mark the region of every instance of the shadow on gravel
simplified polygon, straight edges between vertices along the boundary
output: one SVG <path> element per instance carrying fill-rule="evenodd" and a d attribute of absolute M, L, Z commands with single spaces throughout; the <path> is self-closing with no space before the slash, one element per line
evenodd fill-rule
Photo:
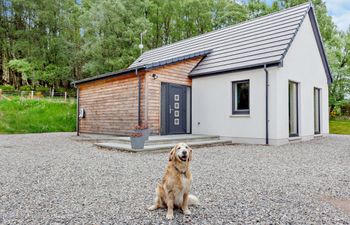
<path fill-rule="evenodd" d="M 350 215 L 350 199 L 340 198 L 336 198 L 326 197 L 322 199 L 324 201 L 331 204 L 332 205 L 337 208 Z"/>

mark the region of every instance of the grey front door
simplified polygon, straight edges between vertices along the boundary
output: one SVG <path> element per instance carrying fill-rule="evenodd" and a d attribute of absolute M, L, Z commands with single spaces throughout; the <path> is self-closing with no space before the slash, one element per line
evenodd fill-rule
<path fill-rule="evenodd" d="M 186 133 L 187 118 L 186 114 L 187 110 L 186 111 L 187 102 L 186 96 L 188 86 L 185 86 L 167 83 L 162 83 L 162 134 L 182 134 Z"/>

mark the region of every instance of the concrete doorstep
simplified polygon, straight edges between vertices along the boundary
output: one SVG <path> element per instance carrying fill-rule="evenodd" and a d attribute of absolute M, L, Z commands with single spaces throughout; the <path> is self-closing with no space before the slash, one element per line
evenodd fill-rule
<path fill-rule="evenodd" d="M 154 136 L 150 136 L 148 141 L 145 142 L 144 149 L 131 149 L 130 137 L 121 137 L 113 136 L 109 137 L 105 135 L 100 136 L 94 135 L 85 135 L 80 138 L 75 139 L 81 141 L 86 141 L 93 142 L 96 147 L 105 148 L 111 150 L 121 150 L 135 152 L 142 152 L 162 150 L 166 149 L 168 150 L 172 148 L 176 143 L 182 142 L 186 143 L 193 148 L 209 146 L 225 145 L 232 144 L 232 141 L 226 140 L 221 140 L 219 136 L 207 135 L 199 135 L 188 134 L 184 135 L 174 135 Z"/>

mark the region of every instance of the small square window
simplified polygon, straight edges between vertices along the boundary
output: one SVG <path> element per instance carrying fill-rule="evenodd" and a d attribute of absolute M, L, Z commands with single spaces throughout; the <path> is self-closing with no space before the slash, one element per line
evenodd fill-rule
<path fill-rule="evenodd" d="M 236 81 L 232 82 L 232 114 L 249 114 L 250 112 L 250 87 L 249 80 L 245 80 L 241 81 Z"/>

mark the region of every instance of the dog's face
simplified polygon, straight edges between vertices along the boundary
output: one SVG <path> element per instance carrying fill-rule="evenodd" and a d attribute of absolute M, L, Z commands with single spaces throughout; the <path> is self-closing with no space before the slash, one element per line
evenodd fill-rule
<path fill-rule="evenodd" d="M 178 160 L 182 162 L 192 161 L 192 149 L 185 143 L 179 143 L 174 146 L 169 155 L 169 161 Z"/>

